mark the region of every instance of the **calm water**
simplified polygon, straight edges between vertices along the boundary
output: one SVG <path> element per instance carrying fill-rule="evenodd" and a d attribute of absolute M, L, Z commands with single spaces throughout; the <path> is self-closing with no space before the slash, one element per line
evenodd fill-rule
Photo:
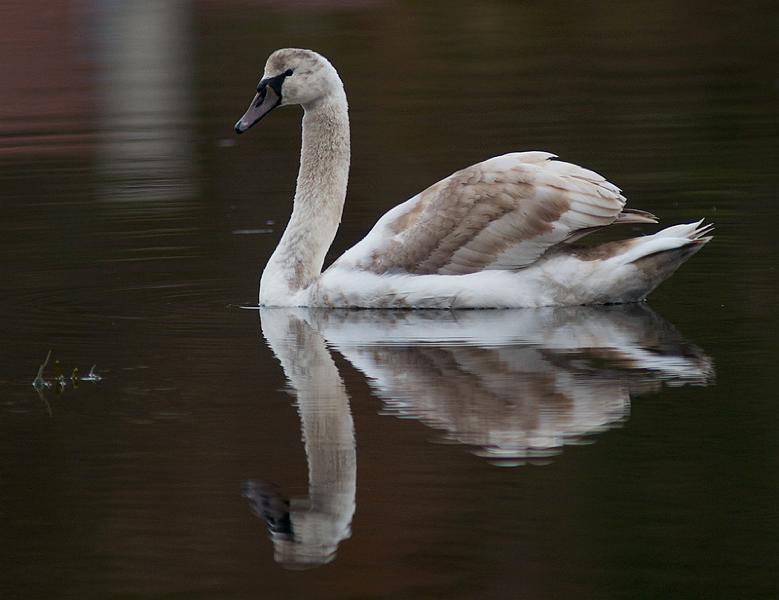
<path fill-rule="evenodd" d="M 0 594 L 4 598 L 670 598 L 769 598 L 779 591 L 779 361 L 777 297 L 779 150 L 778 10 L 772 2 L 505 3 L 283 2 L 34 2 L 0 3 L 0 224 L 2 363 L 0 369 Z M 456 313 L 241 310 L 256 300 L 258 274 L 288 219 L 299 150 L 299 111 L 280 110 L 239 140 L 232 135 L 270 50 L 293 45 L 316 48 L 331 58 L 346 82 L 352 116 L 353 164 L 347 210 L 331 258 L 363 236 L 379 214 L 459 167 L 510 150 L 542 149 L 597 170 L 624 188 L 630 202 L 672 223 L 704 217 L 717 223 L 716 238 L 652 296 L 648 306 Z M 52 387 L 30 386 L 50 349 L 52 357 L 42 374 Z M 95 363 L 99 381 L 82 380 Z"/>

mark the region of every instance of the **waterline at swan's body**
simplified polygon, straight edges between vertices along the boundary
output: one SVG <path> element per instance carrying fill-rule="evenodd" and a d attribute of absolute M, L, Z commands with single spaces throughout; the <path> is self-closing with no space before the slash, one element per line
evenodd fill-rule
<path fill-rule="evenodd" d="M 346 268 L 335 263 L 312 285 L 291 298 L 290 305 L 303 306 L 388 308 L 513 308 L 618 303 L 640 301 L 665 278 L 666 269 L 675 268 L 675 262 L 669 265 L 662 255 L 645 259 L 659 262 L 646 266 L 630 262 L 630 253 L 626 252 L 608 259 L 588 260 L 573 253 L 553 254 L 520 271 L 486 270 L 464 275 L 438 275 L 378 274 Z M 667 240 L 648 238 L 639 238 L 646 247 L 634 249 L 642 255 L 653 247 L 678 249 L 678 238 Z M 686 226 L 695 233 L 697 224 Z M 694 246 L 688 250 L 692 254 L 698 247 Z"/>
<path fill-rule="evenodd" d="M 241 134 L 278 105 L 300 104 L 304 110 L 300 168 L 291 219 L 261 278 L 260 304 L 268 306 L 309 306 L 387 308 L 483 308 L 616 303 L 641 300 L 709 240 L 709 228 L 699 222 L 671 227 L 652 235 L 580 249 L 572 243 L 589 232 L 614 224 L 657 222 L 652 214 L 626 208 L 621 191 L 599 175 L 543 152 L 514 153 L 496 157 L 457 172 L 385 214 L 366 237 L 321 273 L 324 257 L 336 234 L 345 199 L 350 159 L 348 105 L 341 80 L 332 65 L 322 56 L 310 50 L 282 49 L 270 55 L 257 94 L 243 118 L 235 126 Z"/>

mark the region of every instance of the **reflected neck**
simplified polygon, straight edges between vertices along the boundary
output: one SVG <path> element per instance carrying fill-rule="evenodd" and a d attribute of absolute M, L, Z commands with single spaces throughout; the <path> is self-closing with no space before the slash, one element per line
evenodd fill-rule
<path fill-rule="evenodd" d="M 342 88 L 337 93 L 305 107 L 302 123 L 302 141 L 300 165 L 291 218 L 281 239 L 262 275 L 260 289 L 260 305 L 288 305 L 292 295 L 309 287 L 320 275 L 326 253 L 334 238 L 341 218 L 347 187 L 350 158 L 350 141 L 347 100 Z"/>

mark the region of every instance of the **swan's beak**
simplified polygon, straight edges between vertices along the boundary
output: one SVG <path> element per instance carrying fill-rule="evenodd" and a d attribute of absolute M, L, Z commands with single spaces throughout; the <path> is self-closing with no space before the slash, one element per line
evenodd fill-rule
<path fill-rule="evenodd" d="M 272 85 L 264 85 L 261 89 L 255 96 L 244 115 L 235 125 L 235 130 L 237 134 L 242 134 L 260 120 L 274 108 L 279 105 L 281 98 Z"/>

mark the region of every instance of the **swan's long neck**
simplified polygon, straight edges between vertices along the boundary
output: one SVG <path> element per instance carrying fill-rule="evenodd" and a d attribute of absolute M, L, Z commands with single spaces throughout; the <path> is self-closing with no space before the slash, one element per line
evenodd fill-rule
<path fill-rule="evenodd" d="M 320 275 L 325 255 L 335 236 L 341 217 L 346 194 L 350 157 L 349 125 L 346 96 L 342 89 L 310 106 L 306 106 L 302 124 L 302 139 L 301 158 L 292 215 L 278 246 L 271 257 L 262 275 L 260 287 L 260 303 L 266 305 L 288 305 L 292 295 L 310 286 Z"/>

